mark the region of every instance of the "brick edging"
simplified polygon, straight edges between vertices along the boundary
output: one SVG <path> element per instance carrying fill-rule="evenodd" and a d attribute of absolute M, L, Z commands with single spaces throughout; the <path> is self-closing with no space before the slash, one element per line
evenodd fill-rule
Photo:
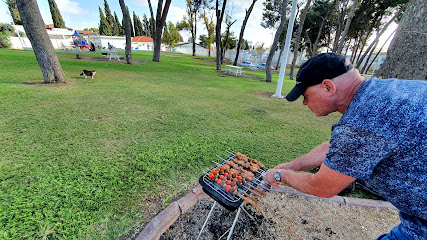
<path fill-rule="evenodd" d="M 184 213 L 197 203 L 201 199 L 208 197 L 207 193 L 204 193 L 201 186 L 200 186 L 193 189 L 185 196 L 169 205 L 169 206 L 153 218 L 144 229 L 143 231 L 138 234 L 136 240 L 141 240 L 150 239 L 156 240 L 176 221 L 180 215 Z M 383 208 L 398 209 L 387 201 L 356 198 L 337 196 L 329 198 L 321 198 L 301 192 L 287 186 L 280 186 L 278 187 L 272 187 L 271 191 L 293 195 L 322 199 L 350 206 L 373 207 Z"/>

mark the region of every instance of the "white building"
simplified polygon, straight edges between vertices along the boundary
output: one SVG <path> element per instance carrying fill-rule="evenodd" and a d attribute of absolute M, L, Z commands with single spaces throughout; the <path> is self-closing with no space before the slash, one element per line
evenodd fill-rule
<path fill-rule="evenodd" d="M 132 50 L 153 50 L 154 48 L 153 39 L 145 36 L 136 36 L 132 38 L 132 42 L 131 47 L 132 45 Z"/>
<path fill-rule="evenodd" d="M 191 42 L 186 42 L 188 43 L 182 43 L 177 45 L 173 50 L 180 53 L 192 55 L 193 53 L 193 46 Z M 209 56 L 209 51 L 208 49 L 196 43 L 196 47 L 195 52 L 196 52 L 196 56 Z M 216 54 L 215 50 L 211 49 L 211 54 L 210 56 L 216 56 Z"/>

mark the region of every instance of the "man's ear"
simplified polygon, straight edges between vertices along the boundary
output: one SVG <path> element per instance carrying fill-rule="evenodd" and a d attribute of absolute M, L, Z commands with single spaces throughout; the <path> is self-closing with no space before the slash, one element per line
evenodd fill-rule
<path fill-rule="evenodd" d="M 329 79 L 326 79 L 322 81 L 322 86 L 325 91 L 332 95 L 334 95 L 336 91 L 336 86 L 333 81 Z"/>

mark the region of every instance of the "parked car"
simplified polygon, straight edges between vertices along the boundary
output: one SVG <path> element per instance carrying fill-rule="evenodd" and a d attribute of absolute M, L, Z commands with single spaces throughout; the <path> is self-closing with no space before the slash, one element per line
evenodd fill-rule
<path fill-rule="evenodd" d="M 260 69 L 264 69 L 265 71 L 266 67 L 266 64 L 265 63 L 261 63 L 256 66 Z M 274 70 L 274 68 L 275 67 L 271 66 L 271 69 Z"/>
<path fill-rule="evenodd" d="M 252 66 L 252 63 L 248 61 L 242 61 L 240 65 L 244 67 L 248 67 Z"/>

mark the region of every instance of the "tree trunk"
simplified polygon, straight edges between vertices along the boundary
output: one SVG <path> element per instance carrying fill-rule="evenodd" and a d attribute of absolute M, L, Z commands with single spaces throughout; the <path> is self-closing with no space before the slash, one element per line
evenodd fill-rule
<path fill-rule="evenodd" d="M 279 68 L 280 63 L 284 47 L 286 42 L 284 38 L 280 47 L 280 51 L 277 63 L 276 62 L 276 66 L 275 69 L 278 70 Z"/>
<path fill-rule="evenodd" d="M 427 43 L 426 39 L 427 27 L 427 2 L 424 0 L 410 0 L 407 4 L 406 10 L 397 30 L 396 34 L 391 43 L 387 53 L 387 57 L 384 63 L 381 65 L 378 76 L 382 76 L 384 78 L 391 78 L 427 80 Z"/>
<path fill-rule="evenodd" d="M 306 17 L 311 3 L 311 0 L 307 0 L 307 2 L 304 8 L 300 18 L 300 21 L 296 36 L 294 50 L 294 54 L 291 67 L 290 74 L 290 79 L 293 80 L 294 72 L 295 65 L 297 60 L 297 57 L 301 35 Z"/>
<path fill-rule="evenodd" d="M 395 33 L 397 29 L 395 29 L 389 36 L 386 41 L 385 41 L 381 47 L 378 51 L 374 58 L 371 62 L 367 67 L 367 69 L 369 69 L 375 60 L 381 52 L 384 47 L 388 41 Z M 368 72 L 368 70 L 365 71 Z"/>
<path fill-rule="evenodd" d="M 242 25 L 239 37 L 238 44 L 237 46 L 235 59 L 233 65 L 236 66 L 238 61 L 241 44 L 243 37 L 246 25 L 249 17 L 257 0 L 253 0 L 252 4 L 250 6 L 246 11 L 245 17 Z"/>
<path fill-rule="evenodd" d="M 149 7 L 151 18 L 152 20 L 150 21 L 149 19 L 149 24 L 151 25 L 150 34 L 150 36 L 154 37 L 155 31 L 155 25 L 156 25 L 154 16 L 152 7 L 151 2 L 152 1 L 148 0 Z"/>
<path fill-rule="evenodd" d="M 126 44 L 125 51 L 127 64 L 132 64 L 131 45 L 131 32 L 130 19 L 130 15 L 123 0 L 119 0 L 119 2 L 123 15 L 125 26 Z"/>
<path fill-rule="evenodd" d="M 43 75 L 45 83 L 65 83 L 66 81 L 65 76 L 58 59 L 51 41 L 48 36 L 36 0 L 17 0 L 17 5 L 26 34 L 31 43 L 37 60 Z"/>
<path fill-rule="evenodd" d="M 216 35 L 216 68 L 217 70 L 221 70 L 222 46 L 221 39 L 221 26 L 225 10 L 227 0 L 223 0 L 222 10 L 219 10 L 219 0 L 216 0 L 216 15 L 217 19 L 215 31 Z"/>
<path fill-rule="evenodd" d="M 158 3 L 156 21 L 156 26 L 154 38 L 153 44 L 154 42 L 153 60 L 154 62 L 158 62 L 160 61 L 161 41 L 161 40 L 163 29 L 166 19 L 171 2 L 171 0 L 166 0 L 164 8 L 163 5 L 163 0 L 159 0 Z"/>
<path fill-rule="evenodd" d="M 341 11 L 340 11 L 338 20 L 337 24 L 337 28 L 334 39 L 332 50 L 332 52 L 336 52 L 336 50 L 338 46 L 339 39 L 341 35 L 342 31 L 343 21 L 344 23 L 345 14 L 348 4 L 348 0 L 345 1 L 345 6 L 341 9 L 338 7 Z M 343 0 L 341 0 L 339 1 L 344 2 Z"/>
<path fill-rule="evenodd" d="M 365 68 L 369 65 L 368 64 L 373 52 L 377 46 L 379 42 L 378 40 L 377 40 L 374 45 L 369 52 L 369 53 L 366 58 L 364 65 L 360 71 L 361 73 L 366 74 L 366 72 L 369 70 Z"/>
<path fill-rule="evenodd" d="M 349 30 L 350 25 L 354 16 L 357 4 L 358 4 L 358 0 L 354 0 L 354 4 L 353 4 L 349 15 L 347 19 L 345 27 L 340 40 L 337 47 L 336 52 L 340 54 L 341 54 L 344 44 L 346 38 Z"/>
<path fill-rule="evenodd" d="M 279 26 L 277 30 L 276 31 L 275 37 L 268 56 L 266 64 L 266 82 L 272 82 L 271 73 L 271 63 L 277 47 L 277 44 L 285 26 L 286 22 L 286 13 L 288 1 L 287 0 L 283 0 L 281 7 L 281 21 Z M 287 61 L 287 59 L 283 59 L 283 61 Z"/>
<path fill-rule="evenodd" d="M 359 68 L 364 59 L 368 53 L 376 44 L 381 36 L 387 29 L 390 24 L 396 19 L 398 15 L 402 12 L 403 8 L 399 10 L 389 21 L 377 35 L 373 42 L 372 42 L 368 48 L 364 53 L 361 58 L 360 61 L 357 62 L 356 68 Z"/>

